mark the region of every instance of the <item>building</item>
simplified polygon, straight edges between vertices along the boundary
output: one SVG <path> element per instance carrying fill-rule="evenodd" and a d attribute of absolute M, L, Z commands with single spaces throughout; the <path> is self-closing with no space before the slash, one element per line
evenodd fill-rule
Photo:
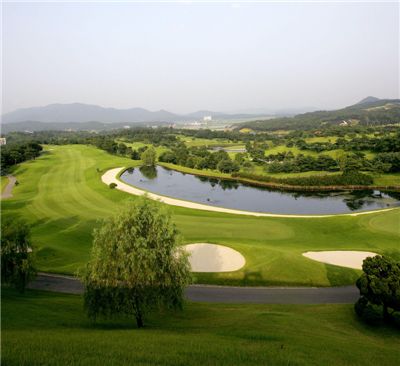
<path fill-rule="evenodd" d="M 6 145 L 6 138 L 4 137 L 2 138 L 0 138 L 0 146 Z"/>
<path fill-rule="evenodd" d="M 207 122 L 208 121 L 212 121 L 212 116 L 204 116 L 203 119 L 203 121 Z"/>

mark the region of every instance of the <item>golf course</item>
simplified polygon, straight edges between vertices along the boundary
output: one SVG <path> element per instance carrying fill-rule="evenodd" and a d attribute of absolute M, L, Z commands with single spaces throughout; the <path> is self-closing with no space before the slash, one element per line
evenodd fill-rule
<path fill-rule="evenodd" d="M 353 284 L 360 274 L 359 270 L 321 263 L 307 258 L 301 254 L 308 251 L 353 250 L 387 254 L 396 259 L 400 259 L 399 240 L 399 209 L 356 216 L 337 216 L 316 218 L 306 217 L 255 217 L 169 206 L 181 237 L 182 244 L 199 243 L 213 243 L 230 247 L 243 255 L 246 262 L 242 269 L 232 272 L 210 273 L 195 273 L 195 283 L 256 286 L 260 285 L 333 286 Z M 102 219 L 114 214 L 129 200 L 135 200 L 136 196 L 110 188 L 101 181 L 101 176 L 109 169 L 124 166 L 128 167 L 137 166 L 142 162 L 109 154 L 92 146 L 80 145 L 45 145 L 41 157 L 19 164 L 13 172 L 19 184 L 13 188 L 13 197 L 2 202 L 2 213 L 7 216 L 22 217 L 32 225 L 32 242 L 37 254 L 37 266 L 40 271 L 63 274 L 75 274 L 88 262 L 92 241 L 92 230 L 100 225 Z"/>

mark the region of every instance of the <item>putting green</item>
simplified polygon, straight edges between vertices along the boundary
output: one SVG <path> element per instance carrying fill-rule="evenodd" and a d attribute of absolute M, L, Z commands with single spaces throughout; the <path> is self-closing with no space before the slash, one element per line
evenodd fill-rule
<path fill-rule="evenodd" d="M 183 237 L 183 243 L 197 243 L 206 242 L 229 246 L 245 256 L 246 265 L 236 272 L 207 273 L 195 274 L 197 282 L 237 285 L 301 285 L 324 286 L 354 283 L 360 271 L 316 262 L 302 256 L 303 252 L 325 250 L 360 250 L 392 255 L 400 259 L 400 236 L 396 226 L 400 213 L 400 209 L 354 217 L 337 217 L 304 219 L 272 217 L 254 217 L 196 210 L 170 206 L 174 219 Z M 13 173 L 20 183 L 14 189 L 12 198 L 2 202 L 2 214 L 25 217 L 32 225 L 32 241 L 37 250 L 37 262 L 40 270 L 59 273 L 74 273 L 88 261 L 91 245 L 93 228 L 99 225 L 101 219 L 113 214 L 128 200 L 136 200 L 135 196 L 110 188 L 100 180 L 106 170 L 120 166 L 132 166 L 138 162 L 108 154 L 91 146 L 68 145 L 64 146 L 47 146 L 44 154 L 36 160 L 21 164 Z"/>

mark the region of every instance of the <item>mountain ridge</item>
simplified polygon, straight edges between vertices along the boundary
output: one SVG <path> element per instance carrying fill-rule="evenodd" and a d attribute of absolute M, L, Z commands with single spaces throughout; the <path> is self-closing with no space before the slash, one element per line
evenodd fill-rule
<path fill-rule="evenodd" d="M 157 122 L 175 122 L 192 121 L 197 120 L 209 115 L 215 118 L 226 119 L 241 119 L 266 116 L 263 114 L 233 114 L 203 110 L 198 111 L 186 114 L 176 114 L 163 109 L 152 111 L 143 108 L 137 107 L 123 109 L 80 103 L 55 103 L 44 106 L 32 107 L 19 109 L 2 115 L 2 124 L 6 124 L 31 121 L 47 123 L 97 122 L 104 123 L 134 123 Z"/>

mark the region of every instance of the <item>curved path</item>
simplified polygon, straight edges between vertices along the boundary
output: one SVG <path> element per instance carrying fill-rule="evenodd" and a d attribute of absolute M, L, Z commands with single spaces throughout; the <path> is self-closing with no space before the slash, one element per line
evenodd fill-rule
<path fill-rule="evenodd" d="M 311 215 L 300 215 L 278 214 L 255 212 L 231 209 L 220 207 L 207 205 L 194 202 L 177 199 L 160 195 L 145 191 L 125 183 L 118 179 L 118 175 L 126 168 L 122 167 L 111 169 L 104 173 L 101 178 L 103 182 L 108 185 L 112 183 L 117 184 L 116 189 L 135 195 L 142 195 L 146 194 L 150 198 L 170 205 L 194 209 L 219 212 L 233 214 L 254 216 L 263 217 L 277 217 L 300 218 L 320 218 L 338 216 L 355 216 L 387 211 L 393 210 L 394 208 L 346 214 Z"/>
<path fill-rule="evenodd" d="M 14 187 L 16 183 L 16 179 L 14 176 L 10 175 L 8 175 L 8 183 L 1 194 L 1 199 L 7 199 L 12 197 L 12 190 Z"/>
<path fill-rule="evenodd" d="M 355 303 L 359 296 L 359 290 L 354 286 L 332 287 L 325 288 L 311 287 L 238 287 L 224 286 L 202 285 L 192 285 L 187 287 L 185 294 L 186 298 L 190 301 L 201 302 L 222 303 L 289 304 L 323 304 L 346 303 Z M 81 294 L 83 291 L 83 286 L 75 277 L 41 273 L 29 286 L 29 288 L 43 290 L 74 294 Z"/>

